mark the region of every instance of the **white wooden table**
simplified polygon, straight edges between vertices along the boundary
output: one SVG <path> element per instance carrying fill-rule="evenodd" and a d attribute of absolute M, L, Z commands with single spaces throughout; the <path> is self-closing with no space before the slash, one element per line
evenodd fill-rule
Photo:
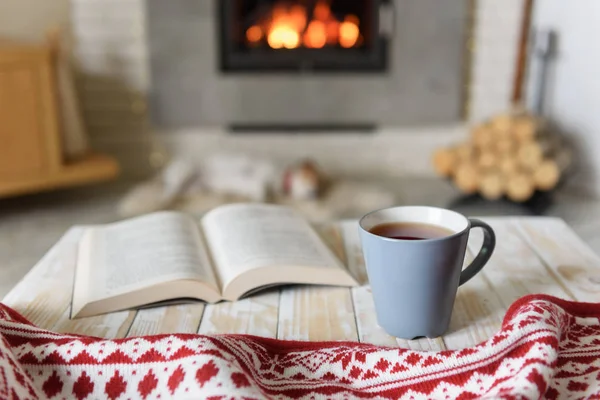
<path fill-rule="evenodd" d="M 249 334 L 282 339 L 318 341 L 327 340 L 358 341 L 389 346 L 398 346 L 421 350 L 457 349 L 473 345 L 488 338 L 499 329 L 506 309 L 519 297 L 532 293 L 544 293 L 567 299 L 590 302 L 600 302 L 600 258 L 560 219 L 540 217 L 527 218 L 484 218 L 496 231 L 498 247 L 484 270 L 461 288 L 455 303 L 450 330 L 445 336 L 436 339 L 402 340 L 389 336 L 377 325 L 372 298 L 366 278 L 358 236 L 356 221 L 346 221 L 324 228 L 322 233 L 332 247 L 347 263 L 349 269 L 363 285 L 356 288 L 306 287 L 290 287 L 265 293 L 233 303 L 181 305 L 121 312 L 75 320 L 68 319 L 70 305 L 77 246 L 83 227 L 72 228 L 3 300 L 38 326 L 57 331 L 113 338 L 173 332 L 210 334 L 225 333 Z M 473 230 L 466 262 L 477 252 L 481 241 L 480 231 Z"/>

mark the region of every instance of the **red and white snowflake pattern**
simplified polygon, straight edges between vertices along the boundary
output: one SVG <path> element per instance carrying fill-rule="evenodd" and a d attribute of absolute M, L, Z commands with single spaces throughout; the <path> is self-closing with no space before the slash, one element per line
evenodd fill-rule
<path fill-rule="evenodd" d="M 54 333 L 34 327 L 15 311 L 0 304 L 0 399 L 159 399 L 182 398 L 205 399 L 321 398 L 466 399 L 477 398 L 504 399 L 571 398 L 600 399 L 600 304 L 570 302 L 543 295 L 531 295 L 516 301 L 506 314 L 501 331 L 488 340 L 474 347 L 456 351 L 424 352 L 354 343 L 338 342 L 315 343 L 282 341 L 243 335 L 221 335 L 209 336 L 180 334 L 151 336 L 114 340 Z"/>

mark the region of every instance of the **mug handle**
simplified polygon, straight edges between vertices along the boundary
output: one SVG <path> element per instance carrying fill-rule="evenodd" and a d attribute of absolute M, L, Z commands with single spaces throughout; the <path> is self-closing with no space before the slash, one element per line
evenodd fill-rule
<path fill-rule="evenodd" d="M 469 218 L 471 225 L 470 229 L 476 228 L 478 227 L 483 229 L 484 235 L 483 243 L 481 249 L 475 258 L 468 267 L 461 272 L 459 283 L 460 286 L 468 281 L 472 278 L 483 268 L 490 258 L 494 250 L 496 241 L 495 233 L 489 225 L 482 221 L 477 219 Z"/>

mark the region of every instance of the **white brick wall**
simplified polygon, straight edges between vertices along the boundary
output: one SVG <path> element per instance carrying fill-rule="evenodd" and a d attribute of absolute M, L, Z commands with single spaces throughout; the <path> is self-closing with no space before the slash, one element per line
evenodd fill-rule
<path fill-rule="evenodd" d="M 71 13 L 73 34 L 76 40 L 75 54 L 82 70 L 92 75 L 110 76 L 123 82 L 128 88 L 142 92 L 146 92 L 149 86 L 149 76 L 147 64 L 147 47 L 146 42 L 144 0 L 72 0 L 72 6 Z"/>
<path fill-rule="evenodd" d="M 475 18 L 474 37 L 475 45 L 473 57 L 472 71 L 470 120 L 474 122 L 480 121 L 496 113 L 506 111 L 510 106 L 516 63 L 520 30 L 524 4 L 523 0 L 478 0 Z"/>
<path fill-rule="evenodd" d="M 84 115 L 93 146 L 98 150 L 118 155 L 122 147 L 118 142 L 125 140 L 148 141 L 146 94 L 150 84 L 146 41 L 144 0 L 71 0 L 71 27 L 74 39 L 74 55 L 78 70 L 78 87 L 82 101 Z M 131 155 L 123 154 L 121 161 L 127 163 Z M 142 164 L 147 164 L 145 155 L 142 159 Z"/>

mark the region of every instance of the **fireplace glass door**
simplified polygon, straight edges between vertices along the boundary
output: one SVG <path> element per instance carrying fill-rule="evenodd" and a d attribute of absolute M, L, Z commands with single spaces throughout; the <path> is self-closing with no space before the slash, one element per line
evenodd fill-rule
<path fill-rule="evenodd" d="M 378 72 L 385 71 L 387 64 L 387 36 L 381 20 L 384 13 L 393 13 L 386 0 L 217 0 L 219 13 L 220 67 L 223 72 L 265 71 L 347 71 Z"/>

